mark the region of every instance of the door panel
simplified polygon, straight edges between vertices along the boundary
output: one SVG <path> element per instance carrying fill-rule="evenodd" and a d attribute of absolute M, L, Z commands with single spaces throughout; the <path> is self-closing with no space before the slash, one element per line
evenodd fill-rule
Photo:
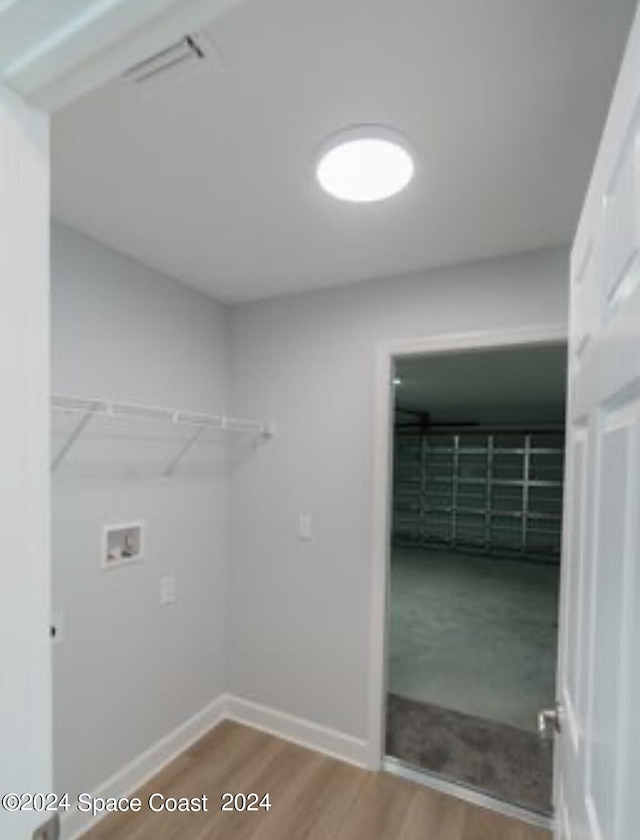
<path fill-rule="evenodd" d="M 640 707 L 639 645 L 640 639 L 640 333 L 640 21 L 636 17 L 573 248 L 570 293 L 570 331 L 567 424 L 567 467 L 559 688 L 565 718 L 557 746 L 555 789 L 558 815 L 557 836 L 567 840 L 635 840 L 640 822 L 640 728 L 637 711 Z"/>
<path fill-rule="evenodd" d="M 589 241 L 582 256 L 579 261 L 579 268 L 573 279 L 571 292 L 572 302 L 572 331 L 569 351 L 574 357 L 572 361 L 575 368 L 579 368 L 590 346 L 593 334 L 595 312 L 594 299 L 594 280 L 593 275 L 595 258 L 593 241 Z"/>
<path fill-rule="evenodd" d="M 637 715 L 640 708 L 640 668 L 638 664 L 640 644 L 640 571 L 638 560 L 640 553 L 640 516 L 636 515 L 640 508 L 640 481 L 638 466 L 640 462 L 640 426 L 636 424 L 634 448 L 630 464 L 637 467 L 630 466 L 632 484 L 629 490 L 630 528 L 626 596 L 628 600 L 626 611 L 625 645 L 623 651 L 623 673 L 626 679 L 622 700 L 621 719 L 621 742 L 624 746 L 621 763 L 620 784 L 620 796 L 623 806 L 620 823 L 620 837 L 633 837 L 638 831 L 638 811 L 636 802 L 640 788 L 640 727 L 637 722 Z"/>
<path fill-rule="evenodd" d="M 640 239 L 640 194 L 638 188 L 639 167 L 638 122 L 636 118 L 622 148 L 619 159 L 615 166 L 610 186 L 604 199 L 603 241 L 604 245 L 604 293 L 609 314 L 618 302 L 633 292 L 634 286 L 638 280 L 638 267 L 637 262 Z"/>
<path fill-rule="evenodd" d="M 587 430 L 582 422 L 574 430 L 572 448 L 570 455 L 573 472 L 573 482 L 570 500 L 570 533 L 568 539 L 568 553 L 571 559 L 568 565 L 569 572 L 565 580 L 566 594 L 565 619 L 566 625 L 566 647 L 564 654 L 567 664 L 561 691 L 563 703 L 574 749 L 578 748 L 578 723 L 580 668 L 581 662 L 581 645 L 584 639 L 582 624 L 584 585 L 584 551 L 585 541 L 583 531 L 585 523 L 585 468 L 587 444 Z"/>
<path fill-rule="evenodd" d="M 615 837 L 616 797 L 619 784 L 617 758 L 621 751 L 619 705 L 622 696 L 623 680 L 621 651 L 624 621 L 625 566 L 629 515 L 628 504 L 629 459 L 637 404 L 607 413 L 602 423 L 601 448 L 598 469 L 594 477 L 597 496 L 596 510 L 597 554 L 599 560 L 594 569 L 593 642 L 591 652 L 593 676 L 587 729 L 591 734 L 587 762 L 588 774 L 587 795 L 592 831 L 595 838 Z"/>

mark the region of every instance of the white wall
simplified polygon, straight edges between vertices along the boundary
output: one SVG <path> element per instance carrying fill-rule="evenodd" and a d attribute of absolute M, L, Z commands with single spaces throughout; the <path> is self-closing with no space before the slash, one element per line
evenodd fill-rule
<path fill-rule="evenodd" d="M 373 416 L 374 348 L 381 341 L 538 324 L 556 325 L 566 320 L 568 260 L 566 248 L 431 272 L 422 276 L 390 280 L 242 305 L 231 310 L 233 408 L 238 413 L 276 419 L 279 432 L 273 442 L 238 467 L 232 480 L 231 649 L 231 690 L 240 696 L 364 740 L 367 735 L 367 692 L 371 575 L 371 468 Z M 298 514 L 312 512 L 314 537 L 308 544 L 297 538 Z"/>
<path fill-rule="evenodd" d="M 53 497 L 54 609 L 63 614 L 65 639 L 54 651 L 54 711 L 55 783 L 57 791 L 91 790 L 219 695 L 226 687 L 225 605 L 227 542 L 227 480 L 223 471 L 213 467 L 198 474 L 188 469 L 168 480 L 157 476 L 163 458 L 169 457 L 176 447 L 161 440 L 149 450 L 143 440 L 138 447 L 148 463 L 145 476 L 125 475 L 116 466 L 126 447 L 112 446 L 112 469 L 107 476 L 90 459 L 98 445 L 88 436 L 55 476 Z M 228 310 L 212 300 L 69 229 L 54 224 L 52 238 L 53 391 L 219 413 L 228 410 Z M 142 563 L 106 572 L 98 570 L 99 533 L 102 524 L 140 519 L 147 521 L 147 559 Z M 168 572 L 176 574 L 178 601 L 174 607 L 159 607 L 159 578 Z"/>
<path fill-rule="evenodd" d="M 49 286 L 48 248 L 49 240 L 49 129 L 47 117 L 30 109 L 16 96 L 0 84 L 0 464 L 0 531 L 2 547 L 0 574 L 0 789 L 3 793 L 49 791 L 51 786 L 51 681 L 49 635 L 50 588 L 49 515 L 48 452 L 48 314 Z M 0 812 L 0 837 L 24 840 L 42 820 L 42 815 L 33 811 L 11 813 L 2 808 Z"/>

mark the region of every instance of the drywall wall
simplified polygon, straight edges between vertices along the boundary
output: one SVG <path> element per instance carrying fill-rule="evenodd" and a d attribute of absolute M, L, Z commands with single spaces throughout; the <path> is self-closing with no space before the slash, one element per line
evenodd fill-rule
<path fill-rule="evenodd" d="M 279 432 L 271 444 L 237 466 L 232 479 L 231 512 L 231 689 L 234 694 L 358 738 L 367 737 L 367 692 L 371 581 L 371 475 L 375 346 L 381 341 L 539 324 L 556 325 L 566 321 L 568 250 L 557 249 L 396 279 L 242 305 L 232 309 L 232 402 L 235 412 L 274 418 Z M 298 533 L 300 513 L 311 513 L 312 540 L 300 540 Z"/>
<path fill-rule="evenodd" d="M 268 446 L 235 448 L 230 459 L 211 448 L 188 460 L 175 478 L 161 478 L 161 467 L 176 449 L 161 433 L 127 439 L 100 426 L 90 429 L 53 478 L 54 612 L 61 617 L 62 641 L 54 647 L 54 723 L 56 788 L 74 793 L 94 789 L 224 692 L 350 736 L 359 743 L 367 737 L 367 692 L 371 574 L 371 469 L 374 351 L 380 341 L 490 328 L 564 322 L 568 251 L 559 249 L 401 278 L 227 308 L 67 228 L 54 223 L 52 238 L 53 391 L 214 412 L 225 412 L 276 420 L 278 433 Z M 146 557 L 139 563 L 105 572 L 98 567 L 101 526 L 138 520 L 146 522 Z M 160 607 L 160 577 L 176 574 L 177 603 Z M 299 515 L 311 514 L 311 539 L 299 538 Z"/>
<path fill-rule="evenodd" d="M 213 445 L 196 470 L 194 459 L 172 479 L 160 478 L 160 468 L 176 450 L 176 444 L 150 425 L 131 440 L 125 434 L 112 439 L 108 427 L 92 426 L 53 477 L 53 611 L 61 616 L 63 640 L 54 647 L 54 730 L 56 790 L 72 793 L 93 789 L 217 697 L 226 687 L 225 601 L 227 542 L 227 476 Z M 67 228 L 54 224 L 52 234 L 52 374 L 53 391 L 218 413 L 228 409 L 228 310 L 214 301 Z M 98 565 L 101 526 L 137 520 L 146 522 L 146 556 L 141 562 L 103 572 Z M 169 574 L 176 575 L 177 599 L 175 605 L 160 607 L 160 577 Z"/>

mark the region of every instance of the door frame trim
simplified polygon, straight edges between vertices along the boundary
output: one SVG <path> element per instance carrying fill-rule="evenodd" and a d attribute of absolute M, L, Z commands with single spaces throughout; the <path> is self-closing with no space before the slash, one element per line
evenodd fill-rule
<path fill-rule="evenodd" d="M 392 375 L 396 359 L 415 355 L 448 354 L 464 351 L 502 349 L 517 347 L 534 347 L 564 343 L 568 341 L 568 324 L 552 323 L 513 328 L 483 330 L 474 332 L 439 335 L 403 340 L 381 342 L 376 346 L 375 363 L 372 471 L 371 532 L 371 556 L 372 568 L 370 598 L 368 704 L 368 765 L 373 771 L 382 769 L 384 754 L 387 676 L 387 595 L 389 580 L 389 539 L 391 519 L 392 419 Z"/>

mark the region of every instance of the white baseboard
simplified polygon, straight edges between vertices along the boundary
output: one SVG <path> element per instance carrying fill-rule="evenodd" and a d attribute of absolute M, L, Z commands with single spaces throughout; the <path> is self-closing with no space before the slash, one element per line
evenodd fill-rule
<path fill-rule="evenodd" d="M 155 745 L 101 784 L 90 795 L 100 798 L 130 796 L 171 761 L 208 731 L 226 719 L 242 723 L 310 749 L 363 768 L 370 769 L 370 749 L 367 742 L 289 714 L 234 696 L 222 695 L 162 739 Z M 100 820 L 75 809 L 61 817 L 61 840 L 75 840 Z"/>
<path fill-rule="evenodd" d="M 226 695 L 222 695 L 198 712 L 163 738 L 152 747 L 101 784 L 90 794 L 94 797 L 116 797 L 129 796 L 156 774 L 166 765 L 226 717 L 227 699 Z M 79 837 L 100 819 L 74 809 L 61 816 L 61 840 L 74 840 Z"/>
<path fill-rule="evenodd" d="M 227 718 L 248 725 L 302 746 L 363 768 L 370 769 L 370 750 L 367 742 L 330 728 L 322 726 L 301 718 L 234 696 L 228 696 Z"/>

